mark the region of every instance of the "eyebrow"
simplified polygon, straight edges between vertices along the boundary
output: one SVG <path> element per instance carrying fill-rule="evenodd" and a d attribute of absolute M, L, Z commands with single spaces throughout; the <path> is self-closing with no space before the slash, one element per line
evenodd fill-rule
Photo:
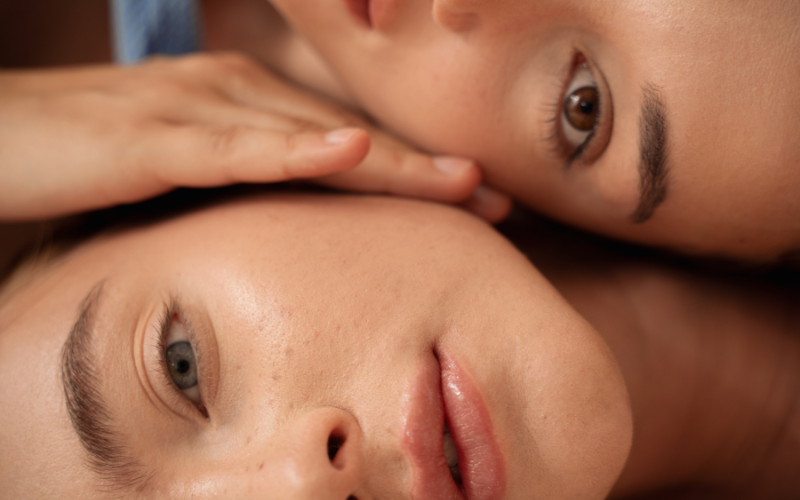
<path fill-rule="evenodd" d="M 93 348 L 95 315 L 102 293 L 103 286 L 102 282 L 93 288 L 82 302 L 79 315 L 65 343 L 62 353 L 62 380 L 69 417 L 83 447 L 88 453 L 87 466 L 103 480 L 105 488 L 113 491 L 124 490 L 132 490 L 140 492 L 146 487 L 153 475 L 144 472 L 144 467 L 132 457 L 121 435 L 114 427 L 111 415 L 100 388 L 95 359 L 96 354 Z"/>
<path fill-rule="evenodd" d="M 667 120 L 666 108 L 659 89 L 653 85 L 646 85 L 643 89 L 643 95 L 639 128 L 640 135 L 639 142 L 639 152 L 640 198 L 637 208 L 630 217 L 633 224 L 640 224 L 650 219 L 654 212 L 663 202 L 667 194 L 668 179 Z"/>

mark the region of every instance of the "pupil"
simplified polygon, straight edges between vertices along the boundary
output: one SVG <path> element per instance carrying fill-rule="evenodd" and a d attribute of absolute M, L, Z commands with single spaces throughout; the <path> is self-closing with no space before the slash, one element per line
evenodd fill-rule
<path fill-rule="evenodd" d="M 178 373 L 185 374 L 190 368 L 190 363 L 186 360 L 179 360 L 177 363 L 176 369 Z"/>
<path fill-rule="evenodd" d="M 586 101 L 582 101 L 580 104 L 580 108 L 583 113 L 588 115 L 592 113 L 594 109 L 594 105 L 592 102 Z"/>

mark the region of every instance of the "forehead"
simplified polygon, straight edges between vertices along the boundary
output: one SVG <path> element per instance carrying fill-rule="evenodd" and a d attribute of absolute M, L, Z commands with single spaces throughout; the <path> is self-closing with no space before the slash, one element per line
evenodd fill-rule
<path fill-rule="evenodd" d="M 4 451 L 0 455 L 0 482 L 7 498 L 81 498 L 90 494 L 91 477 L 83 464 L 83 451 L 69 421 L 64 403 L 60 369 L 62 348 L 76 314 L 85 285 L 81 277 L 64 274 L 61 264 L 56 262 L 46 268 L 0 306 L 0 406 L 4 409 L 0 414 L 0 446 Z"/>

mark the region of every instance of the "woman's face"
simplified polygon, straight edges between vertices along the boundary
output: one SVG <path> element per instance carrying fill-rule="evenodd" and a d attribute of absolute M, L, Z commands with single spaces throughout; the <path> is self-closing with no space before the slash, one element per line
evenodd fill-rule
<path fill-rule="evenodd" d="M 800 247 L 800 229 L 796 223 L 800 207 L 800 113 L 797 105 L 800 77 L 800 3 L 793 1 L 688 0 L 667 2 L 632 0 L 273 0 L 280 10 L 317 48 L 363 107 L 399 134 L 429 150 L 472 157 L 484 165 L 487 181 L 537 209 L 578 226 L 635 241 L 672 247 L 688 252 L 716 253 L 767 260 Z"/>
<path fill-rule="evenodd" d="M 452 209 L 417 203 L 366 198 L 273 197 L 222 205 L 166 222 L 89 241 L 51 265 L 0 309 L 0 480 L 9 498 L 88 498 L 93 491 L 101 497 L 341 499 L 400 498 L 464 498 L 448 468 L 443 441 L 443 422 L 449 422 L 467 499 L 528 498 L 533 491 L 545 498 L 604 498 L 625 462 L 631 437 L 631 421 L 626 392 L 618 368 L 603 341 L 509 244 L 482 223 Z"/>

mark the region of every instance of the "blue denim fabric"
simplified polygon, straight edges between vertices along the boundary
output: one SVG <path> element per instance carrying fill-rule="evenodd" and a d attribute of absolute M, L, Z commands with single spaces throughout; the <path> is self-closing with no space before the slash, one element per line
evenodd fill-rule
<path fill-rule="evenodd" d="M 198 0 L 110 0 L 115 58 L 118 63 L 132 64 L 150 55 L 159 54 L 176 55 L 200 50 L 202 45 L 201 40 L 200 14 Z"/>

